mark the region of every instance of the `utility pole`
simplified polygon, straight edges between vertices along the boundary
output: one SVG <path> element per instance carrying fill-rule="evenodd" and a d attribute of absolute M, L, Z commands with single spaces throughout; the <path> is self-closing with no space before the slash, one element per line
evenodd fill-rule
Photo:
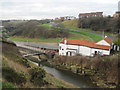
<path fill-rule="evenodd" d="M 103 39 L 105 37 L 104 28 L 103 30 Z"/>

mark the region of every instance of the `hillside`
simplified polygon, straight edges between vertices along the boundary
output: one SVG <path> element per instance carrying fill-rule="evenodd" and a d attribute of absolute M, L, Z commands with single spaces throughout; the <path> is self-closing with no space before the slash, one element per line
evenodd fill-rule
<path fill-rule="evenodd" d="M 2 61 L 2 83 L 3 83 L 2 87 L 5 88 L 57 88 L 62 86 L 63 87 L 71 87 L 75 88 L 76 86 L 73 85 L 63 81 L 55 78 L 51 75 L 47 73 L 46 73 L 44 69 L 35 65 L 31 63 L 25 58 L 21 57 L 21 55 L 19 51 L 18 50 L 18 49 L 14 43 L 6 41 L 1 41 L 3 45 L 2 50 L 3 48 Z M 0 55 L 1 57 L 1 53 Z"/>
<path fill-rule="evenodd" d="M 71 28 L 77 27 L 78 25 L 78 19 L 74 19 L 76 20 L 66 20 L 61 23 L 62 25 L 63 23 L 63 26 Z"/>
<path fill-rule="evenodd" d="M 3 24 L 5 27 L 6 31 L 10 31 L 7 33 L 11 36 L 19 36 L 29 38 L 47 38 L 45 39 L 50 38 L 62 38 L 67 37 L 69 36 L 69 32 L 65 29 L 51 28 L 47 28 L 49 27 L 44 26 L 44 23 L 48 23 L 44 21 L 43 23 L 43 21 L 33 20 L 29 20 L 29 21 L 18 23 L 17 21 L 17 23 L 13 21 L 14 22 L 10 22 Z"/>

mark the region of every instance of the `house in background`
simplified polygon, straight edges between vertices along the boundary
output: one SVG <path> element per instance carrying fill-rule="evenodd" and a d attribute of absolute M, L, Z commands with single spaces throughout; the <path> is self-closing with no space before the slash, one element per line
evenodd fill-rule
<path fill-rule="evenodd" d="M 115 18 L 120 18 L 120 11 L 116 12 L 113 16 Z"/>
<path fill-rule="evenodd" d="M 80 19 L 84 18 L 97 17 L 103 17 L 103 12 L 93 12 L 89 13 L 80 13 L 79 16 Z"/>
<path fill-rule="evenodd" d="M 72 56 L 74 56 L 78 54 L 85 56 L 93 56 L 98 54 L 103 56 L 104 55 L 110 55 L 111 49 L 115 48 L 113 46 L 113 44 L 107 36 L 104 38 L 104 39 L 97 42 L 84 40 L 80 40 L 68 39 L 63 39 L 59 44 L 59 55 Z"/>
<path fill-rule="evenodd" d="M 63 20 L 73 20 L 77 18 L 73 16 L 64 16 L 66 17 L 60 17 L 65 19 Z"/>

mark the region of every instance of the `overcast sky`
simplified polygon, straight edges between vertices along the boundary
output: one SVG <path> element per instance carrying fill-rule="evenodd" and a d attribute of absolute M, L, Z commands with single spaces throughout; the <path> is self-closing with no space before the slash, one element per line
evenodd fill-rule
<path fill-rule="evenodd" d="M 91 12 L 102 12 L 100 11 L 104 12 L 104 15 L 111 15 L 115 13 L 118 9 L 118 1 L 120 0 L 0 0 L 0 19 L 42 19 L 49 18 L 51 19 L 56 17 L 65 16 L 73 16 L 78 17 L 79 12 L 80 13 Z"/>

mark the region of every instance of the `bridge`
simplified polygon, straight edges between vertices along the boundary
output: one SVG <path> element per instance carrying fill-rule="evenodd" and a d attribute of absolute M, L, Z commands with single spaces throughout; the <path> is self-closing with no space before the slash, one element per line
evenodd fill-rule
<path fill-rule="evenodd" d="M 43 52 L 36 52 L 38 53 L 33 53 L 21 55 L 24 57 L 35 56 L 39 56 L 39 60 L 40 58 L 41 60 L 40 55 L 44 55 L 49 59 L 54 57 L 55 53 Z"/>
<path fill-rule="evenodd" d="M 43 54 L 47 56 L 47 54 L 43 52 L 38 52 L 40 53 L 35 53 L 27 54 L 23 55 L 23 57 L 34 56 L 38 55 L 42 55 Z"/>
<path fill-rule="evenodd" d="M 48 59 L 53 58 L 55 54 L 54 53 L 50 54 L 52 53 L 39 52 L 38 53 L 34 53 L 22 55 L 24 57 L 34 56 L 38 56 L 39 60 L 38 58 L 38 65 L 39 67 L 42 62 L 46 62 Z M 42 58 L 41 55 L 45 55 L 46 57 L 47 58 Z"/>
<path fill-rule="evenodd" d="M 38 65 L 40 65 L 40 63 L 48 60 L 54 57 L 54 55 L 58 53 L 58 47 L 51 46 L 49 45 L 41 44 L 37 44 L 22 42 L 14 42 L 16 45 L 24 51 L 27 52 L 25 51 L 30 50 L 30 52 L 25 53 L 27 54 L 21 55 L 24 57 L 37 56 L 38 56 L 39 60 L 37 61 L 39 61 Z M 46 58 L 41 57 L 43 54 L 45 57 Z"/>

